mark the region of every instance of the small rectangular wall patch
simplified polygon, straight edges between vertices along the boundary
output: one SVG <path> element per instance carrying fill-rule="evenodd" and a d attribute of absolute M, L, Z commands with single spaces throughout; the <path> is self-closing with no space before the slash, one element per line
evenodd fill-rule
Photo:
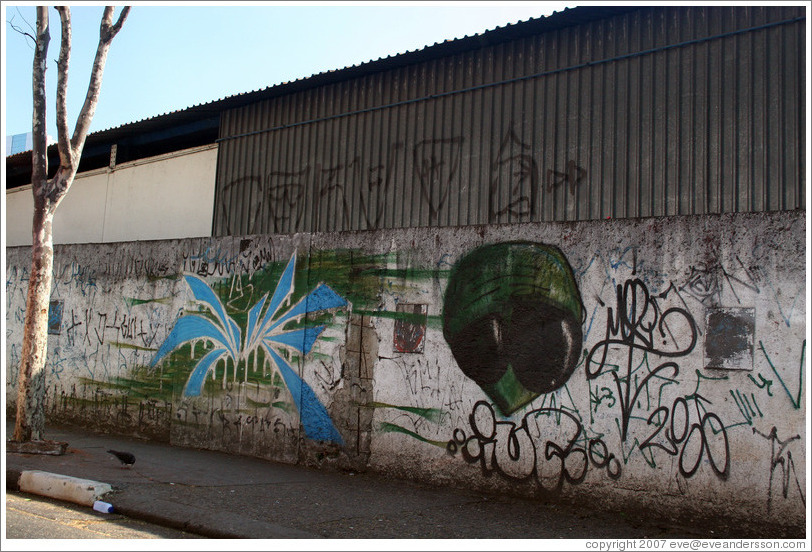
<path fill-rule="evenodd" d="M 398 315 L 394 323 L 394 340 L 393 344 L 396 351 L 404 353 L 422 353 L 424 348 L 427 314 L 427 305 L 423 304 L 397 304 L 396 308 Z"/>
<path fill-rule="evenodd" d="M 63 301 L 60 300 L 50 301 L 49 307 L 48 328 L 48 334 L 60 335 L 61 330 L 61 325 L 63 313 Z"/>
<path fill-rule="evenodd" d="M 753 370 L 754 333 L 755 325 L 755 308 L 711 308 L 707 310 L 705 341 L 705 367 L 730 370 Z"/>

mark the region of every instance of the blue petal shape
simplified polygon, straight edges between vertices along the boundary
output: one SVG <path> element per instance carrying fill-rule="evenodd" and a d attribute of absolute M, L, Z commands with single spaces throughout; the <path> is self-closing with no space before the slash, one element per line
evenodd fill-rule
<path fill-rule="evenodd" d="M 281 304 L 293 291 L 293 276 L 295 267 L 296 255 L 295 250 L 278 282 L 262 323 L 260 330 L 266 326 L 275 314 Z"/>
<path fill-rule="evenodd" d="M 277 346 L 288 346 L 305 354 L 309 354 L 326 326 L 299 329 L 277 335 L 268 335 L 273 329 L 287 321 L 305 314 L 346 306 L 346 300 L 322 283 L 269 327 L 282 304 L 293 292 L 296 255 L 295 251 L 281 276 L 271 299 L 262 315 L 268 295 L 264 296 L 249 310 L 244 345 L 241 340 L 241 330 L 234 320 L 226 314 L 225 307 L 211 288 L 200 278 L 194 275 L 185 275 L 185 279 L 197 301 L 205 303 L 218 320 L 213 321 L 203 316 L 190 315 L 180 318 L 151 361 L 152 367 L 181 344 L 194 339 L 210 339 L 218 343 L 219 347 L 203 356 L 196 365 L 189 377 L 183 391 L 183 396 L 200 396 L 206 376 L 219 359 L 229 355 L 235 359 L 246 351 L 252 351 L 258 342 L 277 365 L 293 398 L 306 437 L 314 440 L 332 442 L 343 445 L 343 440 L 326 410 L 312 389 L 272 347 Z"/>
<path fill-rule="evenodd" d="M 235 337 L 233 333 L 234 324 L 229 324 L 230 320 L 219 298 L 207 284 L 203 280 L 196 276 L 192 275 L 185 275 L 184 278 L 192 291 L 196 300 L 207 303 L 213 312 L 220 320 L 232 339 L 230 344 L 232 350 L 234 345 L 238 345 L 239 339 L 233 339 Z"/>
<path fill-rule="evenodd" d="M 230 353 L 236 357 L 235 352 L 230 348 L 228 340 L 221 330 L 209 320 L 201 316 L 193 315 L 180 318 L 175 325 L 167 338 L 156 353 L 151 362 L 150 366 L 154 367 L 161 359 L 180 345 L 188 341 L 195 339 L 210 339 L 219 343 L 224 346 L 228 347 Z"/>
<path fill-rule="evenodd" d="M 228 324 L 230 325 L 231 329 L 232 342 L 236 348 L 241 348 L 241 332 L 239 327 L 234 320 L 229 317 L 228 320 Z M 237 357 L 236 356 L 236 352 L 233 352 L 233 356 Z"/>
<path fill-rule="evenodd" d="M 300 419 L 307 437 L 313 440 L 332 442 L 343 445 L 343 439 L 335 427 L 328 413 L 307 383 L 303 381 L 283 359 L 271 349 L 267 349 L 278 367 L 293 398 L 300 415 Z"/>
<path fill-rule="evenodd" d="M 307 312 L 313 312 L 346 306 L 347 304 L 346 300 L 325 284 L 321 284 L 307 296 Z"/>
<path fill-rule="evenodd" d="M 256 326 L 256 322 L 267 298 L 267 293 L 259 300 L 255 306 L 250 309 L 248 317 L 246 336 L 246 349 L 250 343 L 250 342 L 254 340 L 254 333 Z"/>
<path fill-rule="evenodd" d="M 326 326 L 316 326 L 318 327 L 306 328 L 292 331 L 276 335 L 265 337 L 265 346 L 270 347 L 271 342 L 286 345 L 292 347 L 306 355 L 309 353 L 318 338 Z"/>
<path fill-rule="evenodd" d="M 190 376 L 183 390 L 183 396 L 199 396 L 207 374 L 212 366 L 222 357 L 226 354 L 226 350 L 221 348 L 209 352 L 199 361 Z"/>
<path fill-rule="evenodd" d="M 347 305 L 347 301 L 325 284 L 320 284 L 317 288 L 300 301 L 289 311 L 278 320 L 274 324 L 270 329 L 274 328 L 290 319 L 303 314 L 313 313 L 328 309 L 341 307 Z"/>

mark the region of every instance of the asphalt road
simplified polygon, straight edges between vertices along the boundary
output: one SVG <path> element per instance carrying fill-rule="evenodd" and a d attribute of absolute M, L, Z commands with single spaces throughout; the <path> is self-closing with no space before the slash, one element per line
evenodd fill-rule
<path fill-rule="evenodd" d="M 118 514 L 100 514 L 90 508 L 33 495 L 8 491 L 6 495 L 6 539 L 199 539 L 205 537 L 127 518 Z"/>

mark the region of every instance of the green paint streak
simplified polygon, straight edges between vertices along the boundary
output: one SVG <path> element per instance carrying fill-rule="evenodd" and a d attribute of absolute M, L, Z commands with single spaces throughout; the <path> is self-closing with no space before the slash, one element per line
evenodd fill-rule
<path fill-rule="evenodd" d="M 146 351 L 150 351 L 152 352 L 157 351 L 157 348 L 149 347 L 145 347 L 127 343 L 115 342 L 108 342 L 111 346 L 120 348 L 125 349 L 130 349 Z"/>
<path fill-rule="evenodd" d="M 731 429 L 739 426 L 746 425 L 752 425 L 745 422 L 741 422 L 733 424 L 732 424 L 725 426 L 724 427 L 725 430 Z"/>
<path fill-rule="evenodd" d="M 444 412 L 440 409 L 399 406 L 385 403 L 375 402 L 364 404 L 357 404 L 357 406 L 361 406 L 375 408 L 392 408 L 412 413 L 424 418 L 435 423 L 441 423 Z"/>
<path fill-rule="evenodd" d="M 797 396 L 793 397 L 782 377 L 781 377 L 767 353 L 762 341 L 759 341 L 759 346 L 769 364 L 789 398 L 791 403 L 796 410 L 800 408 L 800 402 L 802 391 L 802 381 L 804 362 L 805 348 L 806 340 L 804 340 L 802 346 L 801 359 L 799 367 L 799 380 Z"/>
<path fill-rule="evenodd" d="M 695 372 L 697 376 L 696 385 L 695 389 L 693 394 L 686 396 L 686 399 L 690 399 L 694 398 L 701 397 L 698 393 L 701 384 L 701 380 L 705 379 L 713 381 L 728 380 L 729 376 L 711 377 L 702 374 L 697 368 Z"/>
<path fill-rule="evenodd" d="M 173 398 L 174 386 L 173 378 L 167 376 L 160 378 L 154 378 L 148 381 L 138 379 L 117 377 L 106 381 L 94 380 L 87 378 L 79 378 L 80 383 L 102 390 L 115 391 L 136 400 L 151 399 L 155 399 L 167 402 L 171 402 Z M 96 402 L 96 399 L 84 399 L 88 404 Z M 108 401 L 110 397 L 100 399 L 104 402 Z"/>
<path fill-rule="evenodd" d="M 654 457 L 654 451 L 649 448 L 647 451 L 641 451 L 641 454 L 648 465 L 653 468 L 657 467 Z M 639 447 L 639 443 L 635 440 L 635 445 Z M 648 457 L 647 458 L 646 453 L 648 453 Z"/>
<path fill-rule="evenodd" d="M 583 417 L 577 407 L 568 386 L 568 382 L 564 384 L 564 389 L 566 392 L 572 406 L 572 408 L 564 407 L 563 402 L 562 403 L 562 408 L 565 408 L 570 411 L 578 417 L 579 421 L 583 424 Z"/>
<path fill-rule="evenodd" d="M 213 348 L 205 345 L 202 352 L 199 344 L 196 348 L 195 359 L 191 353 L 191 342 L 183 345 L 170 354 L 158 370 L 144 366 L 135 368 L 131 373 L 131 380 L 119 378 L 113 381 L 124 382 L 125 387 L 130 386 L 134 389 L 142 388 L 149 391 L 150 396 L 169 401 L 181 394 L 185 384 L 200 358 Z M 241 361 L 236 367 L 230 359 L 224 369 L 222 362 L 218 362 L 212 369 L 214 377 L 210 374 L 206 377 L 204 384 L 205 391 L 216 395 L 223 392 L 223 377 L 228 382 L 242 383 L 247 379 L 253 385 L 285 388 L 284 383 L 276 370 L 271 370 L 267 376 L 261 367 L 264 366 L 264 354 L 260 350 L 256 364 L 257 372 L 250 371 L 246 379 L 246 364 L 253 367 L 253 362 Z"/>
<path fill-rule="evenodd" d="M 377 268 L 371 268 L 364 271 L 364 275 L 369 275 L 377 278 L 384 279 L 413 280 L 426 280 L 439 277 L 447 278 L 451 270 L 447 269 L 442 270 L 438 269 L 418 269 L 410 267 L 403 269 Z"/>
<path fill-rule="evenodd" d="M 405 434 L 425 443 L 437 446 L 443 449 L 447 447 L 447 442 L 437 441 L 425 438 L 414 432 L 400 426 L 386 422 L 382 422 L 379 427 L 380 432 L 395 432 Z"/>
<path fill-rule="evenodd" d="M 159 276 L 148 274 L 147 273 L 146 278 L 148 282 L 156 282 L 162 280 L 177 280 L 181 278 L 182 274 L 172 274 L 161 276 Z"/>
<path fill-rule="evenodd" d="M 381 293 L 402 292 L 410 290 L 415 282 L 448 277 L 449 270 L 429 269 L 417 266 L 410 251 L 400 251 L 381 254 L 369 254 L 353 249 L 311 251 L 307 264 L 307 271 L 310 284 L 322 281 L 353 304 L 353 312 L 366 309 L 374 309 L 379 303 Z"/>
<path fill-rule="evenodd" d="M 633 442 L 630 447 L 627 454 L 625 447 L 626 441 L 621 441 L 621 456 L 622 456 L 624 465 L 626 465 L 634 452 L 635 449 L 639 450 L 639 442 L 638 438 L 634 438 Z M 652 467 L 656 467 L 653 452 L 649 447 L 650 459 L 646 457 L 645 451 L 640 451 L 641 454 L 646 462 Z M 616 425 L 619 433 L 621 433 L 619 419 L 615 419 Z"/>
<path fill-rule="evenodd" d="M 265 402 L 255 401 L 249 397 L 245 397 L 246 404 L 249 406 L 256 407 L 269 407 L 271 406 L 271 402 Z"/>
<path fill-rule="evenodd" d="M 352 303 L 354 307 L 374 307 L 378 302 L 378 297 L 383 287 L 382 279 L 373 272 L 385 266 L 392 260 L 391 254 L 375 255 L 368 255 L 356 250 L 329 250 L 312 252 L 308 260 L 307 275 L 311 283 L 324 282 Z"/>
<path fill-rule="evenodd" d="M 517 378 L 511 365 L 510 364 L 504 374 L 495 384 L 489 385 L 481 385 L 481 388 L 493 399 L 504 416 L 508 416 L 520 408 L 526 405 L 539 396 L 539 393 L 528 390 L 523 386 Z"/>
<path fill-rule="evenodd" d="M 291 404 L 285 401 L 277 401 L 273 403 L 272 404 L 273 407 L 282 410 L 287 413 L 291 413 L 292 407 L 291 409 Z"/>
<path fill-rule="evenodd" d="M 133 306 L 145 304 L 150 303 L 154 303 L 169 304 L 172 302 L 172 298 L 167 297 L 161 298 L 141 299 L 124 297 L 124 302 L 129 306 Z"/>
<path fill-rule="evenodd" d="M 438 329 L 442 329 L 442 316 L 438 315 L 424 315 L 405 312 L 397 312 L 378 310 L 366 310 L 353 308 L 353 313 L 359 315 L 405 321 L 417 324 L 421 324 L 425 322 L 427 327 Z"/>
<path fill-rule="evenodd" d="M 772 380 L 768 380 L 758 373 L 759 379 L 763 382 L 760 384 L 755 380 L 751 374 L 746 375 L 758 388 L 762 389 L 766 388 L 767 394 L 770 397 L 774 396 L 771 391 Z"/>

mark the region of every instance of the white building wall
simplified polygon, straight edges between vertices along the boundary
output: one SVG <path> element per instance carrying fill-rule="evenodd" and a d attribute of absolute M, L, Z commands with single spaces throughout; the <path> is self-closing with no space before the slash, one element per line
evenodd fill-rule
<path fill-rule="evenodd" d="M 54 244 L 97 243 L 199 237 L 210 236 L 214 197 L 217 151 L 217 146 L 206 146 L 118 165 L 113 169 L 102 169 L 81 174 L 77 176 L 69 192 L 57 210 L 54 222 Z M 6 237 L 8 246 L 30 245 L 33 201 L 30 185 L 6 191 Z"/>

